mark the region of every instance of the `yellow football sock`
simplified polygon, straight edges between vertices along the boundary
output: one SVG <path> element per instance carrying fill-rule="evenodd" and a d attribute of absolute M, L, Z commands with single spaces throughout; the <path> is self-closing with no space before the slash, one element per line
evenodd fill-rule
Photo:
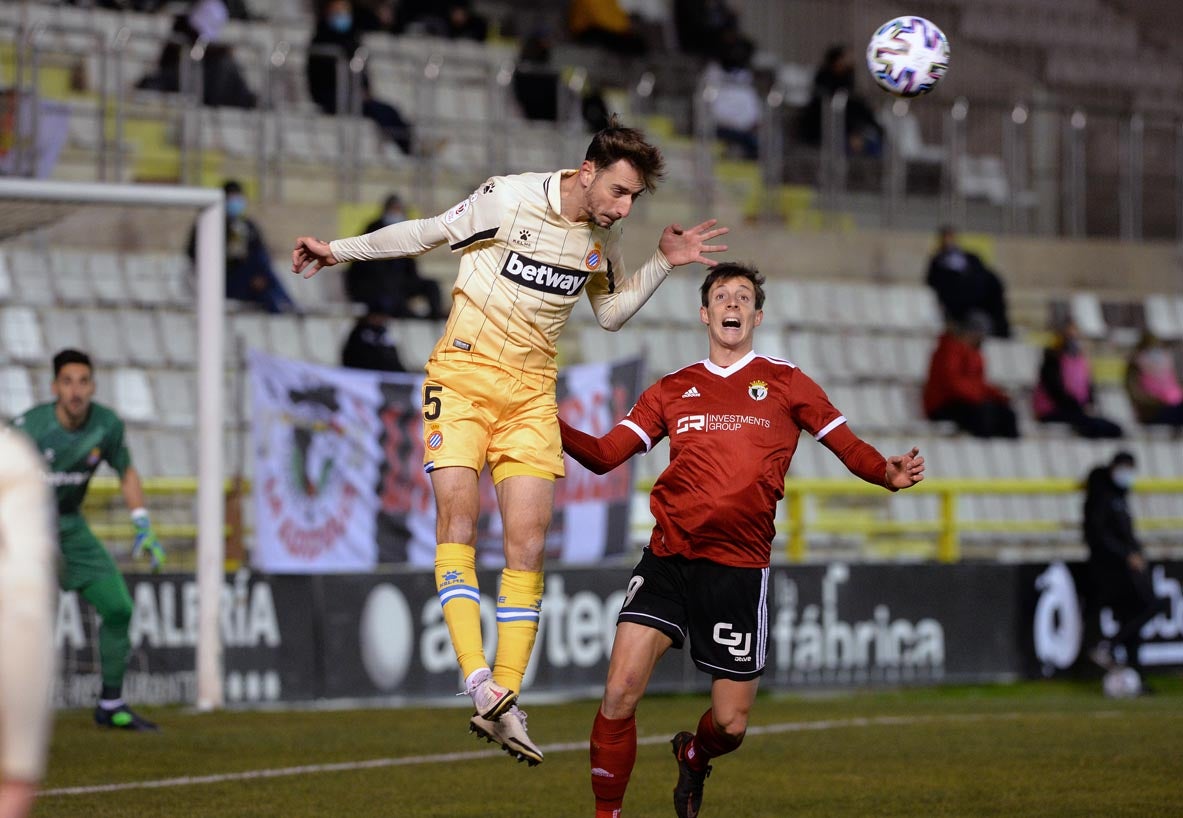
<path fill-rule="evenodd" d="M 497 607 L 497 619 L 498 641 L 493 675 L 496 682 L 515 691 L 520 691 L 522 682 L 538 630 L 543 588 L 543 573 L 505 569 L 501 573 L 501 584 Z"/>
<path fill-rule="evenodd" d="M 488 666 L 483 647 L 481 628 L 479 587 L 475 567 L 475 549 L 469 545 L 457 543 L 441 543 L 437 545 L 435 565 L 436 584 L 443 614 L 462 673 L 466 679 L 475 671 Z"/>

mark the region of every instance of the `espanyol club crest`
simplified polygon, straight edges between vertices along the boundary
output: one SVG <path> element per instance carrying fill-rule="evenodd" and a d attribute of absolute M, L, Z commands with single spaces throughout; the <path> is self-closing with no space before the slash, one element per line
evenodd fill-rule
<path fill-rule="evenodd" d="M 596 242 L 585 258 L 585 264 L 588 269 L 594 270 L 598 268 L 602 259 L 602 248 L 600 243 Z"/>
<path fill-rule="evenodd" d="M 748 394 L 753 400 L 760 401 L 764 400 L 767 396 L 768 392 L 768 387 L 767 383 L 761 380 L 754 380 L 748 384 Z"/>

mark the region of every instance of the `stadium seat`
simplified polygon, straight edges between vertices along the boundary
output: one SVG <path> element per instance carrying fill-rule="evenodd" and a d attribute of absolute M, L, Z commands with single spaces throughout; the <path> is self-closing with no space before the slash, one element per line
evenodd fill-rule
<path fill-rule="evenodd" d="M 47 330 L 46 334 L 50 337 L 52 348 L 45 350 L 46 360 L 58 351 L 65 348 L 72 348 L 89 352 L 93 349 L 85 330 L 80 311 L 57 308 L 47 308 L 41 311 L 42 324 Z"/>
<path fill-rule="evenodd" d="M 37 314 L 31 307 L 25 306 L 0 307 L 0 355 L 12 361 L 39 364 L 45 363 L 46 346 Z"/>
<path fill-rule="evenodd" d="M 302 320 L 299 316 L 287 314 L 270 316 L 270 349 L 274 354 L 298 360 L 305 360 L 306 356 L 303 344 L 303 333 L 300 324 Z"/>
<path fill-rule="evenodd" d="M 152 311 L 159 323 L 159 336 L 166 359 L 172 366 L 180 368 L 190 368 L 196 366 L 197 343 L 195 318 L 191 313 L 163 310 Z"/>
<path fill-rule="evenodd" d="M 1084 337 L 1094 339 L 1104 339 L 1108 333 L 1108 328 L 1104 319 L 1100 300 L 1096 294 L 1091 292 L 1074 292 L 1069 301 L 1069 313 L 1072 319 Z"/>
<path fill-rule="evenodd" d="M 128 359 L 131 363 L 141 366 L 150 367 L 164 366 L 167 361 L 166 351 L 162 344 L 157 332 L 157 322 L 152 312 L 134 309 L 123 309 L 113 313 L 125 340 Z"/>
<path fill-rule="evenodd" d="M 1167 295 L 1156 294 L 1147 296 L 1144 303 L 1146 327 L 1149 331 L 1160 339 L 1173 340 L 1183 337 L 1183 300 Z"/>
<path fill-rule="evenodd" d="M 306 316 L 303 322 L 304 348 L 308 360 L 317 363 L 332 365 L 339 364 L 341 351 L 349 331 L 350 324 L 346 319 L 312 316 Z"/>
<path fill-rule="evenodd" d="M 155 430 L 147 433 L 147 441 L 152 450 L 154 466 L 153 476 L 166 477 L 187 477 L 196 475 L 196 454 L 193 448 L 194 436 L 181 431 Z"/>
<path fill-rule="evenodd" d="M 129 296 L 128 288 L 123 273 L 124 266 L 120 257 L 114 253 L 96 250 L 90 253 L 91 283 L 97 302 L 108 305 L 120 305 L 134 301 Z"/>
<path fill-rule="evenodd" d="M 240 312 L 227 317 L 227 342 L 225 350 L 226 361 L 245 361 L 246 354 L 251 350 L 270 353 L 273 348 L 270 335 L 270 326 L 274 316 L 253 312 Z"/>
<path fill-rule="evenodd" d="M 153 423 L 157 418 L 156 408 L 148 378 L 144 370 L 122 367 L 113 371 L 111 393 L 114 397 L 114 408 L 124 420 L 134 423 Z"/>
<path fill-rule="evenodd" d="M 58 302 L 68 305 L 87 305 L 93 303 L 95 296 L 92 284 L 93 277 L 88 253 L 80 251 L 61 249 L 55 249 L 50 252 L 50 265 Z"/>
<path fill-rule="evenodd" d="M 97 365 L 103 366 L 128 364 L 131 360 L 129 347 L 117 317 L 119 313 L 112 311 L 90 309 L 92 310 L 80 310 L 76 313 L 79 317 L 84 328 L 84 333 L 89 342 L 89 352 L 95 360 Z"/>
<path fill-rule="evenodd" d="M 35 399 L 32 382 L 28 372 L 24 367 L 16 366 L 0 366 L 0 417 L 10 419 L 25 412 L 35 404 Z"/>
<path fill-rule="evenodd" d="M 48 306 L 55 302 L 52 271 L 45 253 L 33 250 L 12 248 L 8 252 L 8 269 L 12 282 L 14 300 L 24 304 L 40 306 Z"/>
<path fill-rule="evenodd" d="M 158 408 L 158 420 L 164 427 L 193 430 L 196 418 L 196 371 L 161 370 L 154 373 L 150 380 L 155 392 L 155 403 Z"/>
<path fill-rule="evenodd" d="M 389 335 L 398 345 L 401 361 L 408 370 L 414 372 L 422 369 L 443 332 L 443 322 L 417 319 L 392 320 Z"/>

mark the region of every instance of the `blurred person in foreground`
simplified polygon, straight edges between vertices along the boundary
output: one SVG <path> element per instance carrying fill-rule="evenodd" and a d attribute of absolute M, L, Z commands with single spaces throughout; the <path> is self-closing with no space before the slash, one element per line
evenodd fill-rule
<path fill-rule="evenodd" d="M 425 471 L 430 474 L 437 510 L 436 582 L 444 617 L 474 710 L 469 729 L 533 765 L 542 762 L 543 753 L 527 734 L 525 713 L 515 705 L 537 632 L 543 591 L 543 549 L 553 509 L 555 479 L 565 472 L 556 408 L 557 339 L 581 293 L 586 293 L 598 322 L 611 332 L 620 328 L 644 303 L 675 267 L 692 263 L 715 264 L 707 255 L 728 249 L 707 242 L 728 232 L 711 219 L 689 229 L 670 224 L 662 232 L 654 255 L 630 276 L 621 255 L 619 222 L 627 218 L 640 194 L 653 191 L 664 171 L 664 158 L 640 131 L 612 123 L 594 136 L 578 169 L 490 177 L 471 195 L 440 216 L 392 224 L 368 235 L 327 242 L 307 235 L 297 238 L 291 270 L 309 276 L 340 261 L 414 256 L 446 243 L 461 256 L 448 323 L 428 362 L 423 389 Z M 504 565 L 498 597 L 496 658 L 491 671 L 484 652 L 476 568 L 479 503 L 478 475 L 488 464 L 503 519 Z"/>
<path fill-rule="evenodd" d="M 6 426 L 0 425 L 0 647 L 0 777 L 0 818 L 24 818 L 30 811 L 38 784 L 44 773 L 51 725 L 55 656 L 53 628 L 55 554 L 51 496 L 44 474 L 44 464 L 29 441 Z"/>
<path fill-rule="evenodd" d="M 964 431 L 978 438 L 1002 437 L 1015 438 L 1019 436 L 1016 417 L 1005 391 L 987 381 L 985 375 L 985 361 L 980 348 L 991 327 L 989 319 L 984 313 L 972 312 L 962 322 L 947 329 L 940 337 L 931 358 L 928 376 L 923 392 L 923 406 L 927 418 L 936 421 L 953 421 Z"/>
<path fill-rule="evenodd" d="M 15 419 L 13 425 L 31 438 L 48 465 L 48 480 L 56 491 L 59 543 L 64 565 L 58 582 L 63 590 L 73 590 L 93 605 L 100 617 L 99 642 L 102 688 L 93 716 L 98 726 L 133 731 L 155 731 L 156 725 L 132 711 L 122 698 L 122 687 L 131 646 L 129 628 L 134 606 L 125 580 L 108 551 L 90 529 L 80 510 L 90 482 L 100 463 L 105 461 L 119 474 L 121 494 L 129 510 L 134 531 L 133 557 L 148 555 L 153 571 L 158 571 L 164 562 L 164 551 L 152 529 L 140 477 L 131 460 L 123 423 L 112 410 L 94 401 L 95 384 L 91 359 L 85 352 L 66 348 L 53 357 L 53 402 L 38 405 Z"/>
<path fill-rule="evenodd" d="M 1167 609 L 1167 600 L 1155 595 L 1148 564 L 1136 535 L 1128 498 L 1136 473 L 1136 461 L 1131 453 L 1122 450 L 1114 456 L 1110 463 L 1093 469 L 1087 477 L 1083 529 L 1088 548 L 1093 610 L 1108 606 L 1120 624 L 1119 630 L 1111 637 L 1101 639 L 1089 654 L 1094 662 L 1108 670 L 1118 665 L 1114 647 L 1121 645 L 1125 653 L 1125 664 L 1142 674 L 1139 652 L 1142 640 L 1140 631 L 1150 620 Z"/>
<path fill-rule="evenodd" d="M 1039 372 L 1039 379 L 1032 396 L 1034 414 L 1040 423 L 1068 423 L 1079 436 L 1086 438 L 1120 438 L 1125 433 L 1119 424 L 1100 415 L 1095 408 L 1095 393 L 1089 359 L 1084 349 L 1078 327 L 1071 319 L 1060 324 L 1051 343 L 1045 350 Z"/>
<path fill-rule="evenodd" d="M 679 776 L 672 795 L 678 818 L 698 816 L 711 760 L 738 749 L 744 737 L 766 658 L 768 578 L 777 501 L 783 497 L 785 476 L 803 431 L 822 443 L 857 477 L 895 492 L 924 480 L 924 460 L 917 449 L 887 458 L 856 436 L 818 384 L 789 362 L 755 353 L 754 330 L 763 322 L 764 277 L 752 267 L 726 262 L 711 268 L 701 286 L 700 320 L 707 328 L 709 357 L 663 377 L 647 390 L 613 430 L 599 439 L 560 422 L 564 450 L 592 472 L 603 474 L 669 437 L 670 463 L 651 490 L 650 506 L 657 525 L 633 573 L 618 620 L 603 699 L 595 717 L 590 744 L 591 779 L 597 818 L 619 818 L 637 750 L 636 710 L 657 662 L 671 647 L 681 649 L 688 638 L 695 667 L 712 678 L 710 705 L 692 731 L 678 732 L 671 741 Z"/>
<path fill-rule="evenodd" d="M 1173 427 L 1177 434 L 1183 427 L 1183 387 L 1180 383 L 1173 355 L 1164 343 L 1149 332 L 1144 332 L 1128 361 L 1125 379 L 1126 390 L 1139 422 L 1148 425 L 1164 425 Z"/>

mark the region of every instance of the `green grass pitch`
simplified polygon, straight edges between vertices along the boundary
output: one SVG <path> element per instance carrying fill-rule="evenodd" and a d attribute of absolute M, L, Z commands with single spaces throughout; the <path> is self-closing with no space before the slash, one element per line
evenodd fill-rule
<path fill-rule="evenodd" d="M 762 693 L 751 717 L 751 732 L 739 752 L 717 760 L 705 791 L 703 818 L 776 818 L 792 816 L 1183 816 L 1183 679 L 1155 677 L 1156 694 L 1133 701 L 1106 701 L 1097 682 L 1052 682 L 832 694 Z M 586 744 L 596 702 L 531 706 L 526 695 L 531 734 L 548 754 L 544 765 L 531 769 L 467 734 L 466 710 L 443 708 L 192 713 L 174 708 L 144 711 L 163 726 L 158 735 L 103 732 L 81 711 L 62 712 L 56 720 L 49 774 L 34 816 L 154 818 L 158 816 L 292 818 L 308 816 L 392 816 L 456 818 L 589 816 L 593 813 Z M 657 696 L 643 701 L 637 719 L 641 745 L 625 804 L 625 817 L 673 816 L 670 794 L 676 774 L 667 739 L 680 729 L 692 729 L 708 701 L 705 696 Z M 55 790 L 136 783 L 140 786 L 109 791 L 53 794 Z M 256 776 L 178 783 L 169 779 L 251 773 Z"/>

